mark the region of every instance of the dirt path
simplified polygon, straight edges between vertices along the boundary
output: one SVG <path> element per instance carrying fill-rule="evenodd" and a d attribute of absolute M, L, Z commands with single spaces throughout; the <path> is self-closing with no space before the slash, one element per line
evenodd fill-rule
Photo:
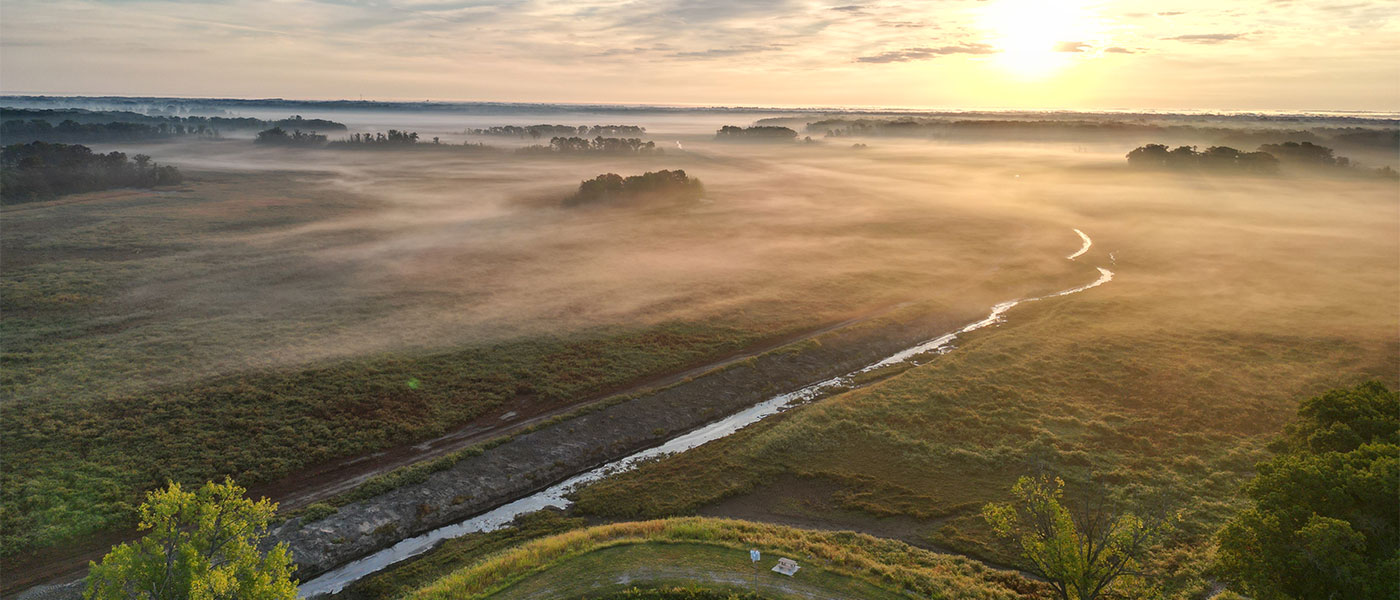
<path fill-rule="evenodd" d="M 338 460 L 298 471 L 276 481 L 250 487 L 248 495 L 255 498 L 267 497 L 278 503 L 281 511 L 294 510 L 348 491 L 374 477 L 402 467 L 445 456 L 491 439 L 515 433 L 534 425 L 620 396 L 668 386 L 754 357 L 780 347 L 812 338 L 884 315 L 904 305 L 895 304 L 880 307 L 842 321 L 764 341 L 718 359 L 636 381 L 628 385 L 601 393 L 581 402 L 563 405 L 538 403 L 527 399 L 514 401 L 437 438 Z M 113 545 L 136 538 L 136 531 L 128 529 L 108 532 L 6 561 L 2 596 L 9 600 L 25 589 L 40 585 L 64 584 L 78 580 L 86 574 L 88 561 L 99 561 Z"/>

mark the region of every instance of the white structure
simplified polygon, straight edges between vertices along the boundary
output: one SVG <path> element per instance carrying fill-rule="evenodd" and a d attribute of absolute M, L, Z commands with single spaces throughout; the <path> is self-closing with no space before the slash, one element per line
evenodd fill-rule
<path fill-rule="evenodd" d="M 780 558 L 772 571 L 792 577 L 801 567 L 793 560 L 786 558 Z"/>

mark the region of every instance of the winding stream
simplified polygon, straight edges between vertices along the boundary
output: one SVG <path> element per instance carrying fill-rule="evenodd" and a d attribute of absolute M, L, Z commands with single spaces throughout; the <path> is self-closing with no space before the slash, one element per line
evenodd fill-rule
<path fill-rule="evenodd" d="M 1092 245 L 1092 241 L 1090 237 L 1082 231 L 1077 228 L 1073 230 L 1081 237 L 1083 244 L 1079 250 L 1073 254 L 1066 257 L 1069 260 L 1073 260 L 1087 252 Z"/>
<path fill-rule="evenodd" d="M 337 592 L 356 580 L 426 551 L 440 541 L 478 532 L 488 532 L 502 528 L 519 516 L 550 507 L 565 509 L 572 503 L 565 496 L 582 485 L 635 468 L 638 463 L 663 455 L 682 452 L 716 439 L 726 437 L 749 425 L 792 406 L 799 405 L 832 391 L 851 386 L 853 377 L 859 374 L 910 361 L 919 355 L 943 354 L 952 350 L 956 336 L 1000 323 L 1007 311 L 1020 304 L 1078 293 L 1112 281 L 1113 272 L 1099 267 L 1099 278 L 1089 284 L 1038 297 L 1011 300 L 994 305 L 986 318 L 969 324 L 955 331 L 906 349 L 850 373 L 815 383 L 794 391 L 778 395 L 717 421 L 680 435 L 658 446 L 640 451 L 575 476 L 537 493 L 503 505 L 480 515 L 403 540 L 390 547 L 346 564 L 300 585 L 299 594 L 303 597 Z M 1084 240 L 1083 248 L 1067 258 L 1072 260 L 1087 252 L 1093 241 L 1081 231 L 1074 229 Z"/>

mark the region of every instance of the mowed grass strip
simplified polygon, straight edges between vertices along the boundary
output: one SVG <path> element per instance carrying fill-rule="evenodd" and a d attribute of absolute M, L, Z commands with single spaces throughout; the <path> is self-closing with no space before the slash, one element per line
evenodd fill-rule
<path fill-rule="evenodd" d="M 773 593 L 778 585 L 800 580 L 801 585 L 838 597 L 894 598 L 907 596 L 943 598 L 1012 599 L 1037 587 L 1014 573 L 992 570 L 972 560 L 933 553 L 899 542 L 848 532 L 813 531 L 737 520 L 693 517 L 602 525 L 541 538 L 501 552 L 463 568 L 407 596 L 414 600 L 474 598 L 537 598 L 536 591 L 560 598 L 592 591 L 612 591 L 619 577 L 654 578 L 657 585 L 715 585 L 734 590 L 736 580 L 747 582 L 754 576 L 746 551 L 755 548 L 764 553 L 760 583 L 766 593 Z M 780 556 L 796 559 L 804 568 L 793 581 L 767 572 Z"/>

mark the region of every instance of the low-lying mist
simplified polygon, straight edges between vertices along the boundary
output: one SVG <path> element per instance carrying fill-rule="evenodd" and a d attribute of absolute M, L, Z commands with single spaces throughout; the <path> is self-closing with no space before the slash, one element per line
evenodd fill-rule
<path fill-rule="evenodd" d="M 928 302 L 929 309 L 973 315 L 995 302 L 1091 281 L 1095 265 L 1065 260 L 1081 243 L 1073 227 L 1132 256 L 1121 228 L 1151 219 L 1152 211 L 1190 210 L 1177 200 L 1209 193 L 1215 217 L 1274 199 L 1279 223 L 1309 215 L 1341 185 L 1351 194 L 1386 199 L 1385 183 L 1299 177 L 1221 177 L 1128 171 L 1122 157 L 1130 143 L 965 144 L 882 138 L 785 144 L 723 144 L 696 133 L 648 133 L 666 152 L 658 156 L 542 156 L 421 150 L 346 151 L 257 147 L 243 139 L 121 147 L 181 167 L 190 180 L 176 191 L 100 193 L 7 213 L 6 268 L 35 269 L 40 288 L 11 290 L 11 314 L 70 314 L 85 326 L 53 336 L 20 337 L 34 352 L 79 355 L 79 360 L 35 366 L 11 378 L 17 398 L 113 393 L 240 370 L 282 368 L 379 352 L 432 349 L 547 335 L 571 335 L 675 321 L 776 332 L 818 326 L 902 302 Z M 679 168 L 704 182 L 706 195 L 697 202 L 565 207 L 563 201 L 585 180 L 607 172 L 625 176 Z M 94 280 L 91 297 L 70 305 L 43 296 L 75 274 Z M 1215 237 L 1180 244 L 1221 244 Z"/>

